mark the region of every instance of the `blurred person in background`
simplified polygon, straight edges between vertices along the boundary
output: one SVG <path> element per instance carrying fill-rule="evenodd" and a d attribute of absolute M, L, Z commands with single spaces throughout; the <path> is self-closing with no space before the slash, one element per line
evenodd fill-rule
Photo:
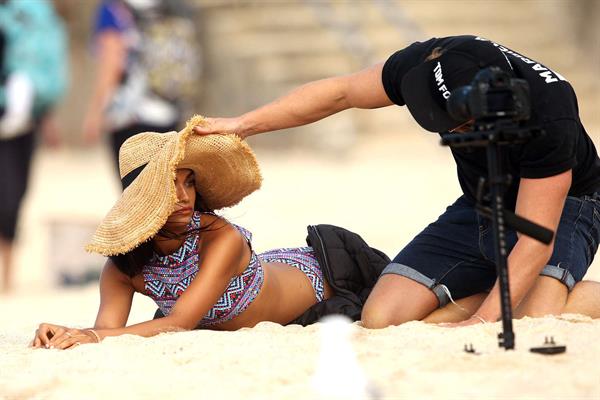
<path fill-rule="evenodd" d="M 309 124 L 350 108 L 373 109 L 392 105 L 407 106 L 412 116 L 424 129 L 441 134 L 471 132 L 474 127 L 473 119 L 455 119 L 446 111 L 446 102 L 452 91 L 470 83 L 478 71 L 491 66 L 499 68 L 510 76 L 528 81 L 531 95 L 531 117 L 526 126 L 541 125 L 547 135 L 507 149 L 505 168 L 513 177 L 505 196 L 506 207 L 527 219 L 556 232 L 553 242 L 547 245 L 509 229 L 507 233 L 508 262 L 511 298 L 516 317 L 556 314 L 583 307 L 589 315 L 600 317 L 600 283 L 582 280 L 592 262 L 600 241 L 600 159 L 592 141 L 581 122 L 575 92 L 566 79 L 542 64 L 501 45 L 479 37 L 465 35 L 431 39 L 413 44 L 392 54 L 387 60 L 356 73 L 308 83 L 266 105 L 234 118 L 208 118 L 195 131 L 200 134 L 233 133 L 243 138 L 256 134 Z M 500 316 L 500 294 L 494 261 L 493 238 L 488 220 L 480 217 L 474 208 L 479 177 L 488 177 L 486 148 L 475 149 L 451 148 L 463 195 L 401 251 L 383 272 L 364 306 L 362 322 L 366 327 L 379 328 L 425 318 L 454 299 L 472 299 L 468 314 L 453 327 L 498 320 Z"/>
<path fill-rule="evenodd" d="M 40 131 L 45 142 L 53 147 L 59 144 L 58 132 L 53 117 L 53 108 L 64 93 L 67 85 L 67 41 L 62 21 L 55 13 L 51 3 L 45 0 L 31 1 L 6 0 L 0 2 L 0 221 L 0 266 L 2 267 L 1 292 L 8 292 L 12 287 L 13 244 L 15 237 L 18 217 L 22 201 L 28 185 L 30 167 L 36 139 L 36 133 Z"/>
<path fill-rule="evenodd" d="M 108 134 L 115 163 L 118 167 L 118 151 L 126 139 L 138 133 L 148 131 L 162 132 L 174 130 L 189 107 L 201 75 L 200 56 L 191 11 L 183 0 L 102 0 L 98 6 L 93 34 L 93 50 L 97 63 L 97 75 L 92 95 L 83 124 L 84 141 L 88 144 L 95 144 L 106 130 Z"/>

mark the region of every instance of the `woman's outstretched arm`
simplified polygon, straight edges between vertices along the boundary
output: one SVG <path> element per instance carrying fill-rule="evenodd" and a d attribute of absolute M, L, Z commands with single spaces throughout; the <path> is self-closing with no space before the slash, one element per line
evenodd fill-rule
<path fill-rule="evenodd" d="M 95 342 L 109 336 L 117 336 L 125 334 L 131 334 L 148 337 L 164 332 L 188 330 L 195 328 L 199 322 L 206 314 L 224 292 L 232 278 L 237 275 L 240 268 L 248 263 L 250 255 L 250 251 L 245 240 L 233 226 L 228 224 L 222 228 L 203 233 L 203 246 L 206 250 L 201 255 L 202 265 L 198 273 L 190 285 L 178 299 L 170 314 L 166 317 L 129 326 L 114 326 L 123 322 L 123 315 L 119 313 L 114 316 L 104 316 L 104 311 L 100 311 L 96 325 L 97 329 L 80 331 L 56 326 L 50 326 L 54 331 L 52 336 L 48 337 L 39 330 L 36 336 L 39 342 L 38 347 L 44 346 L 51 348 L 64 349 L 69 348 L 77 344 Z M 82 336 L 80 341 L 76 336 L 81 334 L 98 340 L 88 340 Z M 111 306 L 107 304 L 106 312 L 110 313 Z"/>
<path fill-rule="evenodd" d="M 100 305 L 94 327 L 96 329 L 118 328 L 126 325 L 131 308 L 134 292 L 134 287 L 130 278 L 118 269 L 109 259 L 106 263 L 100 278 Z"/>
<path fill-rule="evenodd" d="M 134 288 L 129 277 L 123 273 L 108 259 L 103 269 L 100 279 L 100 304 L 95 324 L 93 329 L 108 329 L 125 327 L 130 311 L 134 292 Z M 46 323 L 42 323 L 38 328 L 31 346 L 36 348 L 43 347 L 50 347 L 52 344 L 52 338 L 57 338 L 61 336 L 65 336 L 71 338 L 72 344 L 78 344 L 96 342 L 99 340 L 90 329 L 81 329 L 69 328 L 64 326 Z"/>

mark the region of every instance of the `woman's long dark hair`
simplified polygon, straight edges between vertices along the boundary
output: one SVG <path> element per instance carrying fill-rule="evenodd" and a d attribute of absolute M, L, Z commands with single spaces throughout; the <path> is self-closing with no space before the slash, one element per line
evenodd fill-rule
<path fill-rule="evenodd" d="M 108 257 L 119 270 L 130 277 L 140 274 L 144 266 L 148 264 L 155 252 L 153 245 L 152 240 L 148 240 L 127 253 Z M 169 231 L 163 227 L 156 235 L 165 238 L 165 240 L 172 239 L 183 239 L 193 234 L 197 234 L 201 232 L 210 230 L 214 222 L 206 226 L 189 230 L 183 233 L 179 234 Z M 196 192 L 196 199 L 194 205 L 194 211 L 198 211 L 214 215 L 214 211 L 206 206 L 200 194 Z"/>

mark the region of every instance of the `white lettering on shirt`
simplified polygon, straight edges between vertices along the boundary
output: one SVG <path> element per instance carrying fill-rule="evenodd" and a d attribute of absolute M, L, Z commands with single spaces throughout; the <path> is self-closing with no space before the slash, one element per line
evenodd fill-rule
<path fill-rule="evenodd" d="M 533 64 L 532 69 L 539 72 L 540 77 L 544 78 L 545 83 L 551 83 L 561 81 L 566 81 L 566 79 L 561 75 L 545 67 L 538 63 L 502 46 L 487 39 L 479 37 L 475 39 L 481 41 L 486 41 L 491 43 L 500 50 L 504 53 L 511 55 L 530 65 Z"/>
<path fill-rule="evenodd" d="M 552 75 L 551 71 L 546 71 L 539 74 L 541 77 L 545 78 L 545 82 L 548 83 L 557 82 L 558 80 L 557 78 Z"/>
<path fill-rule="evenodd" d="M 442 92 L 442 96 L 446 99 L 450 98 L 451 93 L 450 92 L 444 83 L 444 80 L 442 70 L 441 63 L 438 61 L 433 71 L 434 71 L 434 75 L 438 89 L 438 91 Z"/>

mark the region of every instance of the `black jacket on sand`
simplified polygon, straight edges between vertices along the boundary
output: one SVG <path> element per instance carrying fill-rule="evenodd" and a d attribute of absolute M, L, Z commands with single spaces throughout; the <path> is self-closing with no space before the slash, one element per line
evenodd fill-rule
<path fill-rule="evenodd" d="M 343 314 L 355 321 L 360 320 L 363 305 L 384 268 L 390 263 L 390 259 L 382 252 L 369 246 L 359 235 L 343 228 L 331 225 L 308 225 L 307 244 L 312 247 L 322 269 L 325 278 L 335 292 L 333 296 L 326 300 L 315 304 L 300 316 L 288 324 L 299 324 L 304 326 L 316 322 L 322 317 L 333 314 Z"/>

